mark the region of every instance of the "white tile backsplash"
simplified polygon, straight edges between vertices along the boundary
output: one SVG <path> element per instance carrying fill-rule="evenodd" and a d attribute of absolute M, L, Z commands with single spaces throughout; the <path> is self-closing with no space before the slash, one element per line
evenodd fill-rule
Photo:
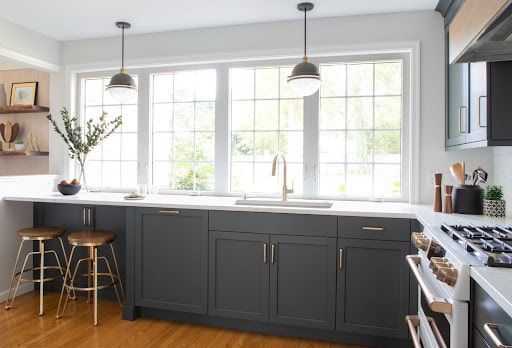
<path fill-rule="evenodd" d="M 503 186 L 505 194 L 505 199 L 507 202 L 507 211 L 512 213 L 512 147 L 494 147 L 494 184 L 496 185 Z"/>

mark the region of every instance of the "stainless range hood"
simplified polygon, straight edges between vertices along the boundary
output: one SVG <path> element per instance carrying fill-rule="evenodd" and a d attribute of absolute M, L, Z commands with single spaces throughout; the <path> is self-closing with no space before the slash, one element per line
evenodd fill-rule
<path fill-rule="evenodd" d="M 450 63 L 474 62 L 483 61 L 501 61 L 512 60 L 512 0 L 465 0 L 456 16 L 449 27 Z"/>

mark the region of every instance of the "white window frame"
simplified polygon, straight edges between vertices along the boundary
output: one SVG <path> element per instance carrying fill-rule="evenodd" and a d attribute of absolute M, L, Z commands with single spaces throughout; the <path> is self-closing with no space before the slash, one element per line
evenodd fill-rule
<path fill-rule="evenodd" d="M 230 141 L 229 108 L 229 69 L 240 67 L 266 67 L 282 65 L 296 65 L 298 58 L 270 58 L 266 59 L 187 64 L 180 64 L 172 66 L 149 67 L 130 69 L 129 73 L 138 75 L 138 139 L 137 180 L 138 184 L 151 184 L 152 122 L 151 112 L 152 100 L 150 80 L 151 74 L 166 73 L 192 70 L 215 69 L 217 78 L 217 90 L 215 106 L 215 184 L 214 191 L 200 193 L 204 195 L 236 196 L 240 193 L 229 193 Z M 419 165 L 418 159 L 412 160 L 419 152 L 418 127 L 419 119 L 419 48 L 416 44 L 413 49 L 405 49 L 388 50 L 375 53 L 369 52 L 362 54 L 327 54 L 310 59 L 316 64 L 368 62 L 401 60 L 403 65 L 403 88 L 402 95 L 403 101 L 401 142 L 402 146 L 401 173 L 402 196 L 397 198 L 385 198 L 386 201 L 415 202 L 418 192 L 417 173 Z M 304 98 L 304 126 L 303 130 L 304 144 L 303 158 L 304 174 L 303 193 L 296 198 L 346 200 L 367 200 L 371 197 L 329 196 L 318 196 L 319 130 L 320 99 L 318 92 L 311 96 Z M 76 110 L 81 110 L 82 79 L 89 77 L 111 76 L 119 71 L 115 70 L 90 71 L 76 74 L 72 87 L 76 88 L 75 99 Z M 197 192 L 165 190 L 159 190 L 164 194 L 197 194 Z M 112 191 L 130 191 L 134 188 L 123 188 Z M 279 196 L 279 191 L 274 194 L 262 194 L 261 196 Z"/>

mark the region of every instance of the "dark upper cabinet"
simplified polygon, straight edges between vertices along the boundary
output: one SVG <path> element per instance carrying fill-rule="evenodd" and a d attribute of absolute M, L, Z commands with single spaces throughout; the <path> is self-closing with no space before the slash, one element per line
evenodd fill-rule
<path fill-rule="evenodd" d="M 270 240 L 271 245 L 270 256 L 270 322 L 281 324 L 335 330 L 335 299 L 336 277 L 336 238 L 293 236 L 271 235 Z"/>
<path fill-rule="evenodd" d="M 409 272 L 406 264 L 405 258 L 409 251 L 409 242 L 353 239 L 338 238 L 337 309 L 336 330 L 364 334 L 400 338 L 407 338 L 408 334 L 404 318 L 409 313 Z"/>
<path fill-rule="evenodd" d="M 135 304 L 140 306 L 194 313 L 207 314 L 207 254 L 208 232 L 208 212 L 196 210 L 172 210 L 152 208 L 137 208 L 135 219 Z"/>
<path fill-rule="evenodd" d="M 451 146 L 460 145 L 466 143 L 466 137 L 468 130 L 469 96 L 468 80 L 469 78 L 469 65 L 465 63 L 460 64 L 450 64 L 448 68 L 448 87 L 447 110 L 447 134 L 446 145 Z"/>
<path fill-rule="evenodd" d="M 269 292 L 269 235 L 262 234 L 211 231 L 209 238 L 209 289 L 208 314 L 216 316 L 267 322 L 268 318 Z"/>
<path fill-rule="evenodd" d="M 467 143 L 472 143 L 487 140 L 487 110 L 488 106 L 487 87 L 487 62 L 469 63 L 469 114 L 467 140 L 466 138 Z"/>

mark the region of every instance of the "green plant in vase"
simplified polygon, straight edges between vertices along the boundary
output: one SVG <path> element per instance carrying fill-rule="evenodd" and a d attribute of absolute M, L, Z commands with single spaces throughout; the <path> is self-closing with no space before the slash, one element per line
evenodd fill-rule
<path fill-rule="evenodd" d="M 505 217 L 506 213 L 506 203 L 503 199 L 504 195 L 503 191 L 503 187 L 499 186 L 488 186 L 486 189 L 483 203 L 483 207 L 484 215 L 492 217 Z"/>
<path fill-rule="evenodd" d="M 55 131 L 63 140 L 68 148 L 70 158 L 78 161 L 80 165 L 80 179 L 85 187 L 87 187 L 85 175 L 85 167 L 87 156 L 93 149 L 112 134 L 117 129 L 122 125 L 122 116 L 118 116 L 110 120 L 107 119 L 107 113 L 103 112 L 96 122 L 92 118 L 87 121 L 83 130 L 77 117 L 71 117 L 67 109 L 63 108 L 60 113 L 62 118 L 63 126 L 62 130 L 52 116 L 48 114 L 47 118 L 51 123 Z"/>

